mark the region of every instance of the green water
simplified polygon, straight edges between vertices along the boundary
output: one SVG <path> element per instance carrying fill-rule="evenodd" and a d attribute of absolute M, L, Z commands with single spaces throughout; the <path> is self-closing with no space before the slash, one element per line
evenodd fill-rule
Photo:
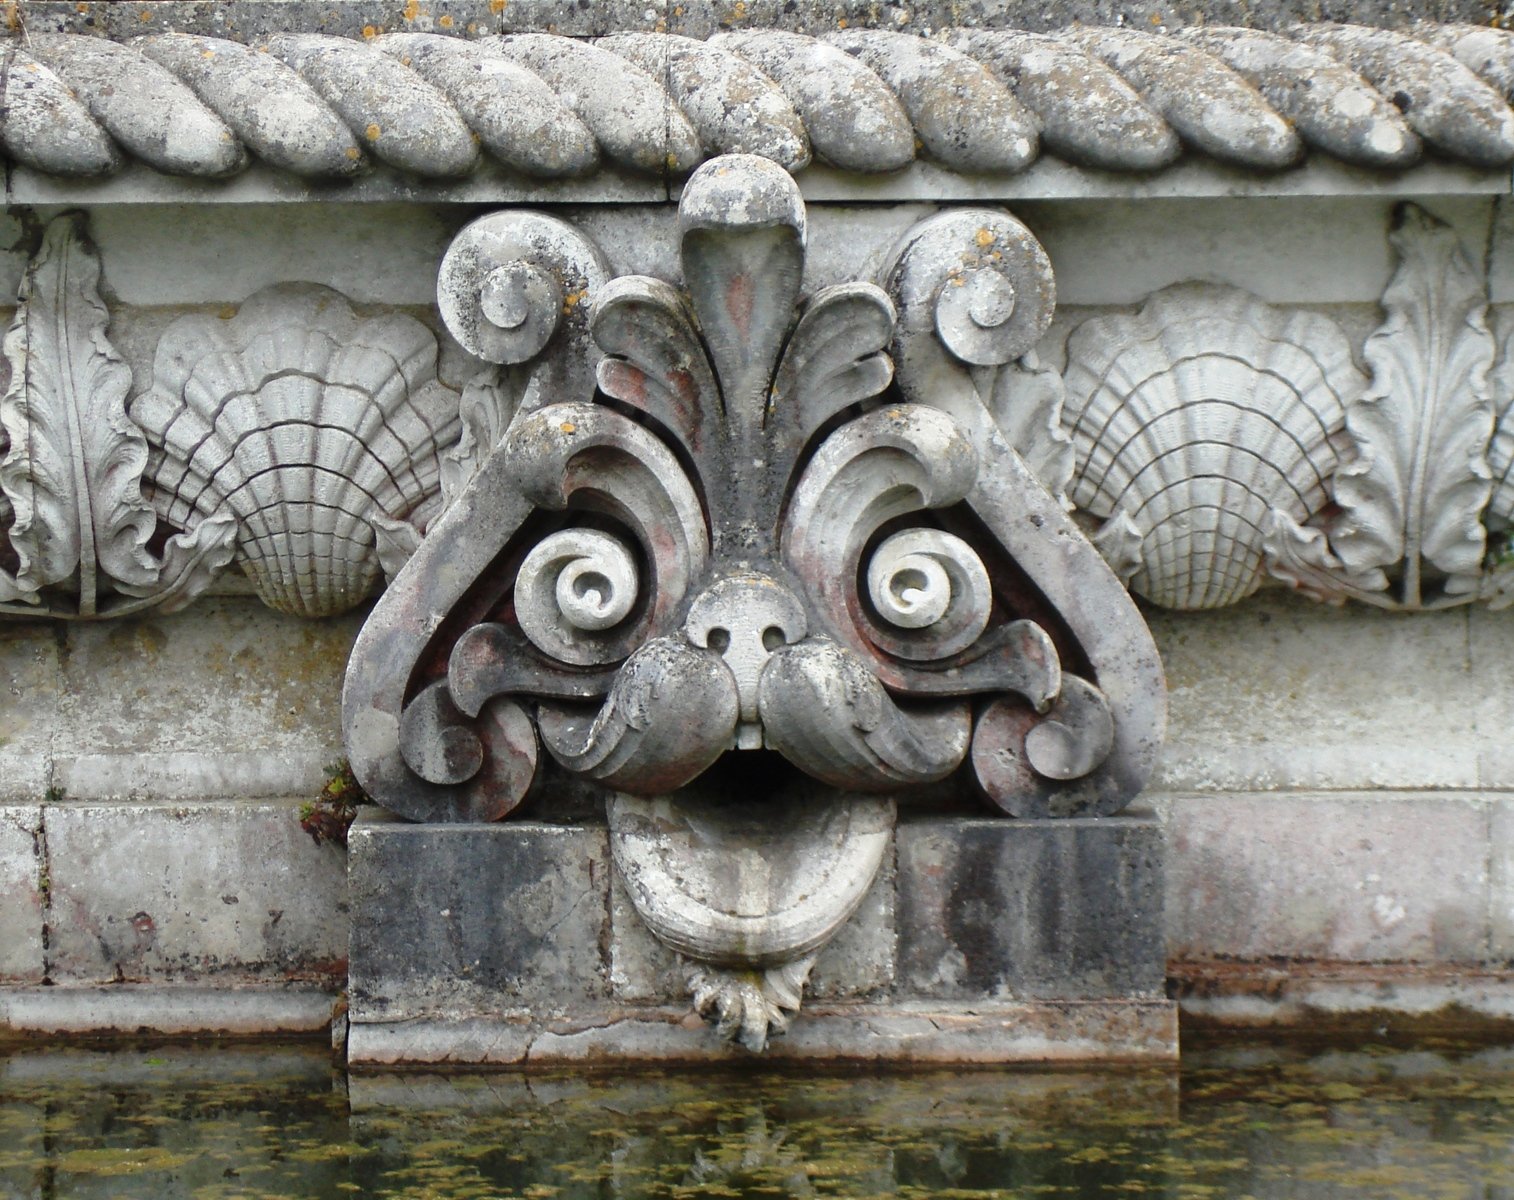
<path fill-rule="evenodd" d="M 381 1076 L 346 1079 L 318 1046 L 0 1050 L 0 1198 L 140 1197 L 152 1200 L 366 1196 L 423 1198 L 887 1196 L 1073 1198 L 1463 1198 L 1514 1200 L 1514 1049 L 1427 1044 L 1411 1049 L 1364 1046 L 1313 1052 L 1217 1045 L 1189 1049 L 1181 1070 L 1072 1072 L 980 1071 L 902 1075 L 713 1074 Z"/>

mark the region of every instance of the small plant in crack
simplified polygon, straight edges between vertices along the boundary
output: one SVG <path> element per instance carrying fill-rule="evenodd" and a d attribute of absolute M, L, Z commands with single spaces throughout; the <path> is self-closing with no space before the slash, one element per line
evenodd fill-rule
<path fill-rule="evenodd" d="M 349 827 L 356 817 L 359 805 L 372 802 L 354 776 L 348 761 L 342 760 L 328 766 L 328 780 L 316 799 L 301 806 L 299 813 L 301 826 L 317 844 L 330 843 L 343 846 L 347 844 Z"/>

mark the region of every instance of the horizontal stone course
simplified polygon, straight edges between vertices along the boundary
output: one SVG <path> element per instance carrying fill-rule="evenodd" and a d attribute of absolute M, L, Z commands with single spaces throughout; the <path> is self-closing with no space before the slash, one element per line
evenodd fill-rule
<path fill-rule="evenodd" d="M 46 967 L 49 981 L 62 987 L 130 982 L 183 983 L 205 981 L 232 988 L 250 982 L 318 981 L 329 986 L 340 984 L 346 957 L 347 905 L 342 855 L 336 847 L 315 844 L 299 825 L 298 801 L 167 805 L 56 803 L 41 808 L 48 890 Z"/>

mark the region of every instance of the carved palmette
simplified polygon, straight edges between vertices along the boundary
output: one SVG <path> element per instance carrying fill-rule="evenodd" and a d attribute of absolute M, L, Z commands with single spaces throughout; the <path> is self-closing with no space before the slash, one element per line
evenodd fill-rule
<path fill-rule="evenodd" d="M 1149 635 L 1117 578 L 1006 441 L 991 409 L 1023 391 L 994 383 L 1046 331 L 1053 305 L 1050 265 L 1030 232 L 1003 212 L 971 210 L 924 222 L 892 254 L 880 279 L 828 288 L 801 300 L 806 214 L 793 179 L 765 159 L 737 155 L 710 162 L 691 178 L 679 208 L 685 291 L 644 276 L 608 280 L 602 258 L 573 227 L 535 214 L 495 214 L 462 231 L 441 266 L 442 310 L 461 342 L 485 361 L 472 430 L 504 429 L 492 451 L 458 460 L 468 482 L 375 609 L 353 652 L 344 699 L 344 732 L 355 772 L 376 800 L 415 820 L 498 819 L 524 800 L 544 751 L 563 769 L 607 788 L 616 861 L 640 915 L 673 948 L 706 964 L 767 972 L 765 985 L 691 975 L 701 1008 L 750 1045 L 784 1020 L 811 956 L 858 905 L 880 863 L 897 792 L 965 773 L 998 808 L 1024 817 L 1114 813 L 1137 793 L 1152 768 L 1165 714 L 1161 669 Z M 798 769 L 745 798 L 701 777 L 726 753 L 766 748 Z M 736 847 L 781 858 L 784 870 L 741 883 Z M 754 845 L 749 802 L 775 823 Z M 789 896 L 775 880 L 798 869 L 810 883 Z M 714 868 L 695 866 L 711 847 L 726 847 Z"/>

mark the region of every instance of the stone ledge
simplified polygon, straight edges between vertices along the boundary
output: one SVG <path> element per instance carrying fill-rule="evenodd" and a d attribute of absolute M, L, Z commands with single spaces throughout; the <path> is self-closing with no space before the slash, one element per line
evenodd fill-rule
<path fill-rule="evenodd" d="M 1193 961 L 1172 963 L 1169 968 L 1170 989 L 1177 995 L 1185 1031 L 1220 1030 L 1271 1030 L 1319 1034 L 1508 1035 L 1514 1028 L 1514 970 L 1464 970 L 1412 964 L 1306 963 L 1271 964 Z"/>
<path fill-rule="evenodd" d="M 279 988 L 180 988 L 124 985 L 99 988 L 52 987 L 0 989 L 0 1036 L 23 1037 L 167 1035 L 171 1036 L 219 1034 L 240 1036 L 318 1033 L 330 1027 L 335 996 L 330 990 Z"/>
<path fill-rule="evenodd" d="M 764 1061 L 908 1064 L 1078 1062 L 1155 1062 L 1176 1060 L 1178 1049 L 1177 1006 L 1166 1000 L 1045 1003 L 952 1007 L 929 1005 L 819 1005 L 808 1008 L 786 1035 L 769 1042 Z M 627 1008 L 610 1008 L 562 1021 L 534 1021 L 529 1017 L 443 1021 L 351 1023 L 348 1033 L 348 1064 L 353 1068 L 456 1063 L 502 1066 L 608 1063 L 625 1059 L 669 1063 L 750 1063 L 751 1054 L 724 1041 L 685 1007 Z"/>

